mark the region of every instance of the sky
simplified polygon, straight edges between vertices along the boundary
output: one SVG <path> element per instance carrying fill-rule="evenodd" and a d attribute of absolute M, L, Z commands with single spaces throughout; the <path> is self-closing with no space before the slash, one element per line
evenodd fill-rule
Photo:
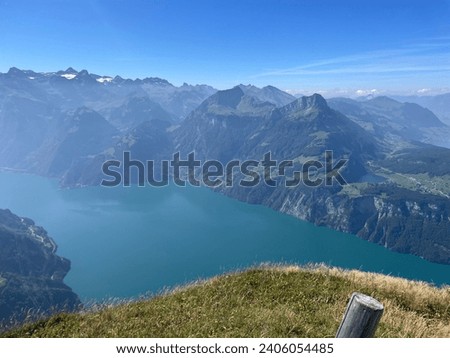
<path fill-rule="evenodd" d="M 450 92 L 450 0 L 405 1 L 316 0 L 97 0 L 68 1 L 64 0 L 0 0 L 0 72 L 7 72 L 10 67 L 46 72 L 58 71 L 70 66 L 78 70 L 86 69 L 91 73 L 129 78 L 161 77 L 176 85 L 185 83 L 211 85 L 219 89 L 229 88 L 241 83 L 259 86 L 272 85 L 291 92 L 307 94 L 318 92 L 325 95 L 384 94 L 427 94 Z"/>

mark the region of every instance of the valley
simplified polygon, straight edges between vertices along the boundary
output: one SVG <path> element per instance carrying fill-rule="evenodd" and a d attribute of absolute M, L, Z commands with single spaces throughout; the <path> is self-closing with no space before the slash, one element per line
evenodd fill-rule
<path fill-rule="evenodd" d="M 341 173 L 348 185 L 322 185 L 316 188 L 305 185 L 288 188 L 285 177 L 274 171 L 269 174 L 277 179 L 274 188 L 260 183 L 249 188 L 221 185 L 214 190 L 248 203 L 263 205 L 313 223 L 353 234 L 391 249 L 420 256 L 435 262 L 450 264 L 450 206 L 449 201 L 450 149 L 430 144 L 430 133 L 435 129 L 442 133 L 450 129 L 430 111 L 416 104 L 399 102 L 385 96 L 360 101 L 338 98 L 326 100 L 320 95 L 296 98 L 272 86 L 262 88 L 240 85 L 228 90 L 218 91 L 205 85 L 176 87 L 164 80 L 155 78 L 128 80 L 117 77 L 106 77 L 72 69 L 51 73 L 38 73 L 13 69 L 0 76 L 0 85 L 5 91 L 1 98 L 0 126 L 2 139 L 0 166 L 57 179 L 62 187 L 98 186 L 105 177 L 101 166 L 108 161 L 122 161 L 124 152 L 129 152 L 133 159 L 145 162 L 151 160 L 157 165 L 179 151 L 181 159 L 194 151 L 199 161 L 216 160 L 223 164 L 235 160 L 262 160 L 269 150 L 275 161 L 292 161 L 291 173 L 300 169 L 307 160 L 323 158 L 325 151 L 332 151 L 335 162 L 344 159 L 347 163 Z M 174 103 L 189 110 L 182 112 Z M 131 182 L 137 183 L 137 178 L 130 177 Z"/>

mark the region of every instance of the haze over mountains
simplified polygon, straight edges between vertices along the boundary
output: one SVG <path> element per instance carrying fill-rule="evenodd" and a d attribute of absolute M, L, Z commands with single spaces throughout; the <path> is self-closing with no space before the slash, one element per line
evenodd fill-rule
<path fill-rule="evenodd" d="M 261 159 L 269 150 L 276 160 L 293 160 L 296 168 L 311 159 L 324 161 L 325 150 L 332 150 L 335 160 L 344 159 L 349 161 L 343 172 L 348 185 L 312 188 L 304 185 L 286 189 L 283 177 L 273 172 L 279 185 L 272 187 L 263 184 L 250 188 L 235 186 L 214 189 L 243 201 L 265 205 L 299 218 L 354 234 L 393 250 L 418 255 L 435 262 L 450 264 L 450 158 L 449 127 L 428 109 L 413 103 L 403 103 L 387 97 L 379 97 L 367 100 L 331 99 L 327 101 L 320 95 L 296 98 L 272 86 L 262 88 L 240 85 L 226 91 L 218 91 L 207 85 L 184 85 L 177 87 L 160 78 L 128 79 L 91 74 L 85 70 L 78 72 L 71 68 L 53 73 L 39 73 L 12 68 L 7 74 L 0 74 L 0 167 L 58 178 L 63 186 L 98 185 L 103 177 L 101 170 L 102 163 L 110 159 L 122 159 L 123 151 L 129 150 L 134 159 L 149 160 L 169 159 L 176 150 L 185 155 L 194 149 L 200 159 L 216 159 L 224 162 L 234 159 Z M 441 117 L 446 119 L 446 107 L 441 105 Z"/>
<path fill-rule="evenodd" d="M 388 97 L 384 96 L 366 100 L 354 100 L 346 98 L 333 98 L 328 101 L 331 107 L 341 112 L 365 129 L 378 137 L 382 137 L 386 141 L 393 140 L 398 147 L 402 140 L 411 141 L 418 141 L 450 148 L 450 128 L 439 119 L 432 111 L 417 104 L 408 102 L 402 103 Z"/>
<path fill-rule="evenodd" d="M 429 109 L 435 113 L 440 119 L 448 125 L 450 125 L 450 93 L 443 94 L 431 96 L 427 95 L 421 96 L 396 96 L 393 98 L 403 102 L 409 102 L 416 103 Z"/>

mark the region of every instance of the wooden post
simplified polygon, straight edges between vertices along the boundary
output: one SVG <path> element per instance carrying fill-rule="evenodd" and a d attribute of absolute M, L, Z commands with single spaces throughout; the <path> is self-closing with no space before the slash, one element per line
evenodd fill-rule
<path fill-rule="evenodd" d="M 337 331 L 336 338 L 370 338 L 374 336 L 376 330 L 384 309 L 383 305 L 378 301 L 372 297 L 356 292 L 354 292 L 348 304 L 342 321 Z"/>

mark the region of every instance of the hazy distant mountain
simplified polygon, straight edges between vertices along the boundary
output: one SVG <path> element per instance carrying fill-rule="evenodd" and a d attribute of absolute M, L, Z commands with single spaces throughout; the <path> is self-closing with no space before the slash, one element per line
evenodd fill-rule
<path fill-rule="evenodd" d="M 157 119 L 143 122 L 126 132 L 116 136 L 110 141 L 108 146 L 104 148 L 95 155 L 91 155 L 73 163 L 60 178 L 60 185 L 67 187 L 82 185 L 99 185 L 102 179 L 101 170 L 103 163 L 112 159 L 122 160 L 124 151 L 128 151 L 132 153 L 133 160 L 140 160 L 144 162 L 151 160 L 155 161 L 157 166 L 159 162 L 163 159 L 171 158 L 174 149 L 174 145 L 170 131 L 171 127 L 171 122 Z M 132 180 L 135 184 L 137 181 L 133 176 Z"/>
<path fill-rule="evenodd" d="M 438 95 L 432 96 L 392 96 L 396 99 L 403 102 L 409 102 L 416 103 L 420 105 L 429 109 L 438 116 L 440 120 L 444 122 L 450 126 L 450 92 L 445 94 Z"/>
<path fill-rule="evenodd" d="M 6 74 L 0 74 L 0 102 L 11 95 L 50 103 L 63 110 L 75 109 L 84 106 L 97 111 L 108 119 L 107 113 L 110 108 L 119 107 L 126 104 L 130 97 L 147 98 L 158 104 L 176 120 L 180 120 L 185 117 L 205 99 L 217 91 L 213 88 L 206 85 L 192 85 L 184 84 L 178 88 L 166 80 L 158 78 L 130 79 L 124 79 L 119 76 L 113 77 L 91 74 L 87 70 L 77 71 L 72 68 L 62 71 L 47 73 L 38 73 L 31 71 L 23 71 L 12 67 Z M 106 109 L 106 114 L 102 112 Z"/>
<path fill-rule="evenodd" d="M 47 172 L 50 176 L 60 177 L 78 161 L 83 161 L 109 147 L 113 142 L 113 137 L 118 134 L 118 131 L 100 115 L 96 112 L 84 107 L 82 107 L 72 112 L 66 113 L 63 120 L 58 123 L 58 132 L 54 138 L 50 138 L 52 145 L 43 148 L 38 156 L 52 159 Z"/>
<path fill-rule="evenodd" d="M 279 107 L 286 105 L 297 98 L 293 96 L 284 91 L 282 91 L 277 88 L 272 86 L 268 86 L 261 88 L 261 89 L 252 85 L 242 85 L 238 85 L 246 95 L 256 98 L 263 102 L 268 102 L 273 104 Z"/>
<path fill-rule="evenodd" d="M 37 99 L 29 98 L 12 93 L 12 94 L 0 97 L 0 166 L 23 169 L 31 169 L 36 170 L 33 164 L 29 159 L 31 154 L 39 150 L 44 144 L 47 138 L 55 135 L 61 112 L 50 103 Z"/>
<path fill-rule="evenodd" d="M 433 112 L 414 103 L 402 103 L 387 97 L 376 97 L 372 99 L 358 101 L 345 98 L 333 98 L 328 101 L 331 107 L 341 112 L 370 132 L 379 137 L 396 145 L 400 145 L 399 140 L 414 140 L 450 148 L 450 128 L 440 121 Z"/>
<path fill-rule="evenodd" d="M 46 175 L 58 178 L 76 162 L 102 151 L 113 143 L 113 138 L 118 132 L 115 128 L 96 112 L 84 107 L 75 110 L 63 112 L 45 103 L 21 98 L 10 97 L 4 104 L 4 110 L 0 112 L 0 167 L 3 167 Z"/>
<path fill-rule="evenodd" d="M 70 311 L 76 309 L 81 303 L 79 299 L 68 286 L 63 283 L 64 278 L 70 269 L 70 261 L 56 255 L 56 245 L 43 228 L 36 226 L 32 220 L 18 217 L 7 210 L 0 210 L 0 329 L 15 322 L 20 322 L 26 318 L 38 318 L 44 315 L 60 311 Z"/>
<path fill-rule="evenodd" d="M 181 87 L 176 87 L 169 83 L 161 82 L 146 82 L 144 78 L 141 87 L 149 97 L 149 98 L 158 103 L 167 111 L 175 115 L 175 120 L 181 121 L 204 100 L 213 94 L 217 91 L 213 87 L 205 85 L 191 85 L 184 83 Z"/>
<path fill-rule="evenodd" d="M 131 129 L 146 121 L 156 120 L 173 121 L 175 117 L 162 108 L 161 105 L 146 97 L 130 97 L 125 103 L 118 107 L 110 108 L 107 115 L 111 124 L 122 131 Z M 102 111 L 106 113 L 106 110 Z"/>
<path fill-rule="evenodd" d="M 93 157 L 113 146 L 116 141 L 113 137 L 121 132 L 126 133 L 142 123 L 155 120 L 170 121 L 180 120 L 216 90 L 211 87 L 186 85 L 175 87 L 165 80 L 157 78 L 149 78 L 133 80 L 91 74 L 85 70 L 78 72 L 72 68 L 62 71 L 47 73 L 39 73 L 12 68 L 5 74 L 0 74 L 0 167 L 33 172 L 45 175 L 63 177 L 66 170 L 78 165 L 78 161 Z"/>

